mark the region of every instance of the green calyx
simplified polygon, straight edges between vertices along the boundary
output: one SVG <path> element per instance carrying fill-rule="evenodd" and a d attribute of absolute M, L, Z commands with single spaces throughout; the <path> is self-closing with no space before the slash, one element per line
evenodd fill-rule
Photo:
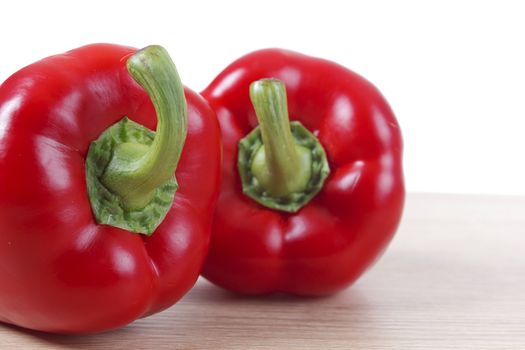
<path fill-rule="evenodd" d="M 284 84 L 276 79 L 263 79 L 253 83 L 250 87 L 250 95 L 260 124 L 239 142 L 238 161 L 238 168 L 243 188 L 245 194 L 262 205 L 274 209 L 287 212 L 296 212 L 305 205 L 322 189 L 324 182 L 330 171 L 324 149 L 316 137 L 299 122 L 289 122 Z"/>
<path fill-rule="evenodd" d="M 93 212 L 98 223 L 118 227 L 133 232 L 150 235 L 162 221 L 170 208 L 178 185 L 174 176 L 169 179 L 162 185 L 156 188 L 152 194 L 149 201 L 143 208 L 136 210 L 128 209 L 125 205 L 121 196 L 113 192 L 101 181 L 105 173 L 104 172 L 112 160 L 118 146 L 123 144 L 132 145 L 141 153 L 147 150 L 153 142 L 155 136 L 154 132 L 124 117 L 122 120 L 108 129 L 95 141 L 91 144 L 86 161 L 86 173 L 88 192 Z"/>
<path fill-rule="evenodd" d="M 171 207 L 178 185 L 174 175 L 185 140 L 187 129 L 187 109 L 183 87 L 175 67 L 166 51 L 161 46 L 151 46 L 137 52 L 128 59 L 127 68 L 132 77 L 146 90 L 154 105 L 158 120 L 156 133 L 126 118 L 107 129 L 90 146 L 86 161 L 86 178 L 89 198 L 94 215 L 98 223 L 122 228 L 133 232 L 151 235 L 162 221 Z"/>

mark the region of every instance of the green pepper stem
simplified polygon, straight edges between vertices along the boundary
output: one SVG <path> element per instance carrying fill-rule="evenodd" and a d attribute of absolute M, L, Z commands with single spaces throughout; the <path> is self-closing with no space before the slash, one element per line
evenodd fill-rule
<path fill-rule="evenodd" d="M 157 188 L 173 177 L 181 155 L 187 132 L 187 108 L 183 86 L 174 64 L 166 50 L 159 46 L 149 46 L 132 55 L 127 61 L 127 69 L 136 82 L 143 87 L 150 97 L 156 111 L 158 121 L 156 133 L 153 143 L 149 146 L 133 143 L 122 143 L 116 147 L 111 160 L 102 176 L 101 181 L 109 190 L 119 196 L 124 207 L 129 210 L 137 210 L 146 206 L 152 199 Z"/>
<path fill-rule="evenodd" d="M 291 130 L 288 114 L 286 91 L 284 83 L 277 79 L 262 79 L 251 83 L 250 88 L 250 96 L 260 126 L 262 141 L 264 146 L 255 156 L 251 167 L 254 175 L 259 181 L 264 189 L 274 196 L 279 197 L 286 196 L 291 193 L 301 191 L 305 189 L 311 176 L 311 158 L 308 151 L 295 143 Z"/>

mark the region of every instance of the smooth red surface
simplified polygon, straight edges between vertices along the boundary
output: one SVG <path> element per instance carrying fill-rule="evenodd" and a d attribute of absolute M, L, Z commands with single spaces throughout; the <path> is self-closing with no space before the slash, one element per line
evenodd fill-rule
<path fill-rule="evenodd" d="M 107 128 L 125 116 L 153 130 L 156 126 L 156 115 L 148 96 L 131 78 L 125 67 L 126 58 L 136 49 L 106 44 L 95 44 L 45 59 L 18 71 L 0 86 L 0 320 L 23 327 L 52 332 L 75 333 L 102 331 L 122 326 L 136 319 L 159 311 L 172 305 L 192 287 L 197 278 L 208 248 L 210 221 L 218 190 L 221 157 L 219 128 L 214 113 L 202 97 L 187 89 L 188 115 L 188 136 L 176 174 L 180 187 L 175 196 L 173 205 L 166 218 L 151 237 L 108 226 L 95 224 L 87 194 L 84 164 L 89 145 Z"/>
<path fill-rule="evenodd" d="M 269 49 L 252 53 L 239 59 L 224 70 L 202 94 L 216 111 L 221 127 L 224 150 L 224 165 L 222 185 L 214 221 L 210 249 L 202 275 L 220 286 L 240 293 L 253 294 L 280 292 L 311 296 L 330 294 L 344 288 L 357 279 L 385 248 L 393 236 L 400 220 L 404 201 L 404 184 L 402 172 L 402 140 L 398 124 L 389 106 L 378 90 L 362 77 L 335 63 L 283 50 Z M 287 91 L 290 119 L 300 121 L 318 137 L 328 156 L 331 172 L 321 192 L 296 214 L 289 214 L 263 207 L 243 194 L 237 168 L 237 147 L 239 140 L 258 125 L 249 96 L 249 83 L 262 78 L 278 78 L 285 82 Z"/>

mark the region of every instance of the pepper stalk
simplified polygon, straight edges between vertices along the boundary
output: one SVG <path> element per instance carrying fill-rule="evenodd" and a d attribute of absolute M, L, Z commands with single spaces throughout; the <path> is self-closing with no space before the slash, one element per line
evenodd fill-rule
<path fill-rule="evenodd" d="M 324 150 L 317 138 L 300 123 L 296 121 L 290 123 L 288 114 L 285 85 L 281 80 L 271 78 L 255 81 L 250 86 L 250 97 L 260 125 L 239 142 L 238 167 L 242 182 L 244 193 L 261 204 L 270 208 L 290 212 L 296 212 L 313 198 L 321 189 L 325 180 L 329 173 L 329 167 Z"/>
<path fill-rule="evenodd" d="M 137 83 L 143 87 L 150 97 L 155 108 L 158 120 L 156 133 L 126 118 L 104 131 L 98 139 L 91 144 L 86 161 L 86 175 L 91 206 L 98 223 L 115 226 L 139 233 L 150 235 L 162 221 L 170 208 L 178 185 L 174 176 L 185 141 L 187 130 L 187 108 L 183 86 L 174 64 L 165 49 L 159 46 L 149 46 L 133 54 L 126 62 L 127 70 Z"/>

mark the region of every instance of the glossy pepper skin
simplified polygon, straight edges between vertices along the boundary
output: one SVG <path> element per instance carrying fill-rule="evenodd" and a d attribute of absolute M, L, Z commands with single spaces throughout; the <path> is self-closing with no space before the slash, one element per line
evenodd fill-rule
<path fill-rule="evenodd" d="M 137 50 L 132 48 L 106 44 L 95 44 L 44 59 L 18 71 L 0 86 L 0 321 L 37 330 L 62 333 L 83 333 L 103 331 L 116 328 L 171 306 L 191 288 L 197 279 L 208 248 L 211 215 L 218 191 L 221 156 L 219 127 L 214 113 L 202 97 L 186 88 L 185 93 L 188 109 L 188 131 L 185 144 L 176 174 L 180 187 L 165 219 L 150 237 L 95 222 L 86 189 L 85 158 L 90 144 L 107 128 L 126 116 L 154 131 L 157 123 L 155 110 L 148 95 L 129 75 L 125 65 L 126 59 Z"/>
<path fill-rule="evenodd" d="M 335 63 L 289 51 L 274 49 L 266 49 L 246 55 L 228 66 L 202 93 L 217 113 L 221 128 L 224 151 L 223 180 L 212 231 L 210 250 L 202 275 L 214 283 L 238 293 L 255 294 L 281 292 L 305 296 L 318 296 L 334 293 L 350 285 L 378 258 L 393 237 L 401 217 L 404 200 L 404 183 L 402 171 L 402 139 L 398 124 L 390 107 L 377 89 L 361 76 Z M 290 120 L 298 120 L 318 138 L 326 152 L 330 168 L 330 174 L 320 192 L 305 206 L 296 213 L 288 213 L 264 207 L 243 194 L 237 166 L 238 141 L 257 126 L 257 119 L 249 95 L 249 85 L 261 78 L 276 78 L 285 82 Z"/>

